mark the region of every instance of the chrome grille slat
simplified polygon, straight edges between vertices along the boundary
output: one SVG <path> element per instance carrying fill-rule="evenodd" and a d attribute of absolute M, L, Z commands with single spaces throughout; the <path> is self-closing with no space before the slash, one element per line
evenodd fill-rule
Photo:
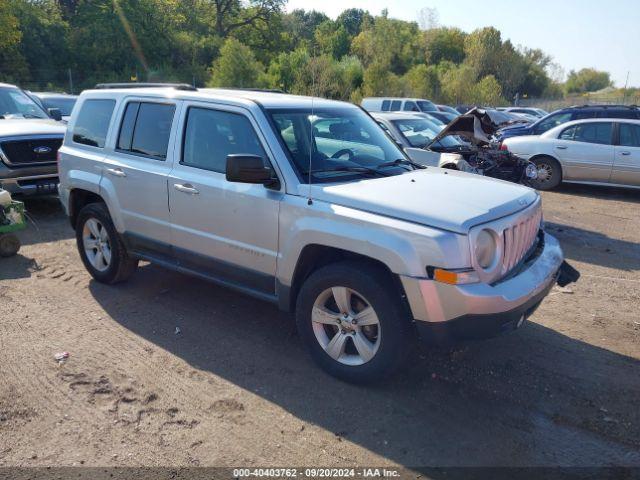
<path fill-rule="evenodd" d="M 538 207 L 533 213 L 523 220 L 521 219 L 516 223 L 507 227 L 503 230 L 504 252 L 502 266 L 502 274 L 505 275 L 521 262 L 526 254 L 530 249 L 535 241 L 541 220 L 541 211 Z"/>

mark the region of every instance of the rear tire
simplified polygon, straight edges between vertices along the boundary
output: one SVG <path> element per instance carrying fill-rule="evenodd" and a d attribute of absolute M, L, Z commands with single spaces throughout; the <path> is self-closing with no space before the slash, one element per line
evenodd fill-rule
<path fill-rule="evenodd" d="M 416 341 L 416 333 L 406 310 L 403 306 L 400 294 L 388 274 L 382 269 L 363 262 L 346 261 L 326 266 L 318 270 L 306 279 L 297 297 L 296 308 L 296 321 L 299 333 L 312 357 L 320 367 L 333 376 L 352 383 L 367 383 L 381 380 L 397 371 L 406 361 L 413 351 Z"/>
<path fill-rule="evenodd" d="M 541 156 L 530 161 L 535 164 L 538 172 L 538 178 L 530 181 L 530 185 L 534 188 L 545 191 L 554 189 L 562 182 L 562 170 L 560 165 L 556 159 L 548 156 Z"/>
<path fill-rule="evenodd" d="M 129 256 L 125 246 L 112 221 L 106 205 L 102 203 L 93 203 L 86 206 L 80 211 L 76 224 L 76 237 L 78 250 L 81 258 L 86 268 L 96 281 L 107 284 L 113 284 L 125 281 L 137 270 L 138 260 Z"/>
<path fill-rule="evenodd" d="M 10 257 L 16 255 L 20 249 L 21 245 L 19 240 L 17 236 L 13 234 L 0 234 L 0 257 Z"/>

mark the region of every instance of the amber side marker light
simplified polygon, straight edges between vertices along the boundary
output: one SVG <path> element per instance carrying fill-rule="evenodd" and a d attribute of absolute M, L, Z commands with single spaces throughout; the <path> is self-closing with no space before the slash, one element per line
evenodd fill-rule
<path fill-rule="evenodd" d="M 438 282 L 453 285 L 458 285 L 476 283 L 480 282 L 475 270 L 454 271 L 435 268 L 433 270 L 433 279 Z"/>

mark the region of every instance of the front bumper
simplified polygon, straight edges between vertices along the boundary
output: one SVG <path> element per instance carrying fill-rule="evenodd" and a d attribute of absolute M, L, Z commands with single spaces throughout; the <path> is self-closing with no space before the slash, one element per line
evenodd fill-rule
<path fill-rule="evenodd" d="M 563 254 L 557 239 L 545 233 L 542 238 L 542 243 L 537 253 L 520 267 L 516 274 L 495 284 L 480 283 L 465 285 L 450 285 L 423 278 L 401 277 L 406 296 L 419 332 L 424 339 L 441 341 L 445 340 L 490 337 L 519 327 L 526 318 L 533 313 L 558 279 L 563 262 Z"/>

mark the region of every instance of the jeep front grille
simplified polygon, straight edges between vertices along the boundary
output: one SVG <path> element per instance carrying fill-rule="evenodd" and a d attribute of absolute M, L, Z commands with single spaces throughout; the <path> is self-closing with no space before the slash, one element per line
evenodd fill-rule
<path fill-rule="evenodd" d="M 535 243 L 542 219 L 542 211 L 539 204 L 529 215 L 517 218 L 517 222 L 503 230 L 504 245 L 504 251 L 501 274 L 504 275 L 511 271 L 525 256 L 531 249 Z"/>
<path fill-rule="evenodd" d="M 0 140 L 0 155 L 5 163 L 10 166 L 16 167 L 56 162 L 57 152 L 61 145 L 63 140 L 60 136 L 56 138 L 34 138 L 22 139 Z"/>

